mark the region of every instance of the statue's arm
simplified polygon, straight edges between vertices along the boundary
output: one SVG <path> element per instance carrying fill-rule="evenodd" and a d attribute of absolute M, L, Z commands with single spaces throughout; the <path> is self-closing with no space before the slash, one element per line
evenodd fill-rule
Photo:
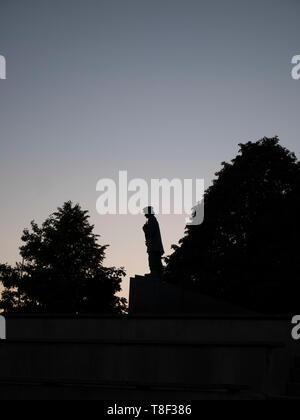
<path fill-rule="evenodd" d="M 149 223 L 147 227 L 147 237 L 150 239 L 155 237 L 158 231 L 158 224 L 154 221 L 153 221 Z"/>

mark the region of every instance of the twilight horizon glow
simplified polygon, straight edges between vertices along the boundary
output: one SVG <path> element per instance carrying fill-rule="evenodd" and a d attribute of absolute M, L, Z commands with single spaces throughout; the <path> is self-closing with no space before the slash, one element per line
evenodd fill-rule
<path fill-rule="evenodd" d="M 94 187 L 100 178 L 112 178 L 125 167 L 133 178 L 141 178 L 150 183 L 152 179 L 205 179 L 206 187 L 210 185 L 222 162 L 231 160 L 237 154 L 238 144 L 278 135 L 283 145 L 300 156 L 299 129 L 300 83 L 290 75 L 296 65 L 290 62 L 300 51 L 298 30 L 299 2 L 294 0 L 252 0 L 205 1 L 199 0 L 54 0 L 49 1 L 31 0 L 1 0 L 0 29 L 0 49 L 7 62 L 7 80 L 0 80 L 1 149 L 0 162 L 1 217 L 0 222 L 0 263 L 20 261 L 18 250 L 22 231 L 34 219 L 40 224 L 65 201 L 71 200 L 90 211 L 92 221 L 102 244 L 110 244 L 105 265 L 125 266 L 128 276 L 122 293 L 127 297 L 129 276 L 147 272 L 147 260 L 142 229 L 144 219 L 142 215 L 98 216 L 95 205 L 98 195 Z M 159 219 L 167 255 L 171 252 L 171 245 L 184 236 L 185 216 L 163 214 Z"/>

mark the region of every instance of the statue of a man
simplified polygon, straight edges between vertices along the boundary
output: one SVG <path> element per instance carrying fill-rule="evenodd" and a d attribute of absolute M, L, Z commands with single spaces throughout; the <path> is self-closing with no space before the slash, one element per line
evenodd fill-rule
<path fill-rule="evenodd" d="M 159 279 L 162 279 L 163 272 L 162 257 L 164 255 L 164 251 L 159 224 L 155 216 L 154 210 L 151 206 L 144 209 L 145 218 L 146 216 L 147 221 L 143 228 L 145 234 L 146 240 L 147 251 L 149 256 L 149 265 L 151 274 L 152 274 Z"/>

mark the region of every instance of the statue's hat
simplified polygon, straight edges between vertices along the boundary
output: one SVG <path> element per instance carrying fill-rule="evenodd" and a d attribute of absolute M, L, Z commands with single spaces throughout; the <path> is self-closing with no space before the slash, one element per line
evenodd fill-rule
<path fill-rule="evenodd" d="M 155 212 L 153 207 L 151 206 L 149 206 L 145 208 L 144 209 L 143 211 L 145 215 L 155 215 Z"/>

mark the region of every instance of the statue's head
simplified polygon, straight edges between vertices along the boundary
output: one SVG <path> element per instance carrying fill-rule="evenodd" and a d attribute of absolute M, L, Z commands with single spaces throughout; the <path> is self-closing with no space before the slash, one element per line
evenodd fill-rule
<path fill-rule="evenodd" d="M 155 214 L 154 210 L 152 206 L 147 206 L 149 207 L 143 208 L 145 209 L 143 211 L 145 216 L 148 220 L 151 216 L 155 216 Z"/>

